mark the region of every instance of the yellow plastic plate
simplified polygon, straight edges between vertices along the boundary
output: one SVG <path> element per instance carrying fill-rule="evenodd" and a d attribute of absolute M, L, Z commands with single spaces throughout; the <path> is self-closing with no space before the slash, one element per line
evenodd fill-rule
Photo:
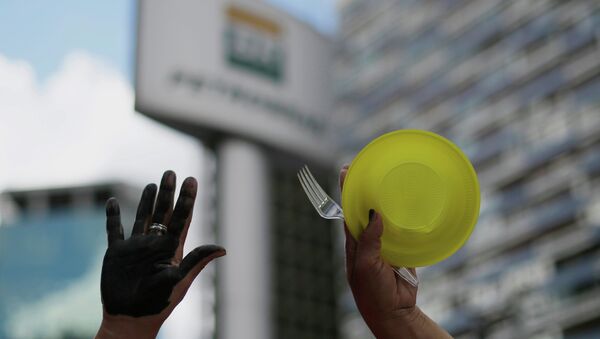
<path fill-rule="evenodd" d="M 384 135 L 372 141 L 354 159 L 348 170 L 342 194 L 342 203 L 346 222 L 353 237 L 357 239 L 368 223 L 368 210 L 374 209 L 383 216 L 384 228 L 382 243 L 382 257 L 390 264 L 403 267 L 418 267 L 431 265 L 447 258 L 459 249 L 467 241 L 475 226 L 479 214 L 480 194 L 476 173 L 468 159 L 458 147 L 448 140 L 432 132 L 417 130 L 399 130 Z"/>

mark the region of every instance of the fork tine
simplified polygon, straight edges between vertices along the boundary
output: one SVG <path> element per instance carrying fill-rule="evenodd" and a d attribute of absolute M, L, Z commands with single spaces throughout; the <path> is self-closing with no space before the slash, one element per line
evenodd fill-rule
<path fill-rule="evenodd" d="M 321 197 L 323 197 L 323 200 L 327 199 L 332 200 L 329 196 L 318 183 L 318 182 L 314 177 L 306 165 L 305 164 L 306 171 L 308 175 L 313 183 Z"/>
<path fill-rule="evenodd" d="M 301 175 L 299 172 L 297 175 L 303 189 L 308 199 L 313 206 L 317 211 L 320 215 L 320 210 L 315 196 L 313 196 L 313 194 L 308 188 L 306 184 L 305 180 Z"/>
<path fill-rule="evenodd" d="M 303 180 L 304 184 L 308 190 L 317 208 L 319 208 L 320 204 L 322 203 L 324 199 L 318 195 L 312 184 L 309 179 L 304 170 L 301 170 L 300 173 L 299 173 Z"/>
<path fill-rule="evenodd" d="M 317 205 L 320 205 L 326 198 L 320 194 L 318 190 L 316 189 L 315 184 L 310 178 L 306 172 L 307 168 L 305 167 L 300 170 L 300 173 L 304 179 L 305 183 L 313 194 L 312 194 L 316 199 Z"/>
<path fill-rule="evenodd" d="M 302 189 L 303 189 L 306 196 L 310 202 L 315 208 L 316 209 L 318 209 L 318 205 L 319 203 L 317 198 L 316 197 L 308 187 L 306 181 L 302 175 L 298 171 L 298 180 L 300 180 L 300 185 L 302 185 Z"/>
<path fill-rule="evenodd" d="M 309 186 L 318 198 L 319 198 L 320 202 L 327 200 L 327 195 L 322 194 L 322 189 L 320 189 L 319 185 L 314 178 L 310 173 L 310 171 L 306 165 L 302 168 L 302 170 L 303 174 Z"/>

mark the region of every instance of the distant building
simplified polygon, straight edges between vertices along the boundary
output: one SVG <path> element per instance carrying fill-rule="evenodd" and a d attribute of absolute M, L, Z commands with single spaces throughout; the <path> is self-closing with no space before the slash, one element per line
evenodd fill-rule
<path fill-rule="evenodd" d="M 600 334 L 600 1 L 468 1 L 349 0 L 340 3 L 340 45 L 336 63 L 339 137 L 349 159 L 372 138 L 394 129 L 411 128 L 432 130 L 451 139 L 465 151 L 476 167 L 482 188 L 482 208 L 478 225 L 468 244 L 451 258 L 430 268 L 420 270 L 422 282 L 418 304 L 457 338 L 596 338 Z M 343 333 L 351 332 L 358 316 L 349 306 L 343 321 Z"/>
<path fill-rule="evenodd" d="M 133 198 L 134 189 L 119 183 L 98 183 L 90 185 L 24 190 L 13 190 L 0 193 L 0 324 L 0 338 L 71 337 L 92 337 L 97 330 L 101 319 L 99 280 L 102 256 L 106 248 L 105 216 L 104 205 L 109 196 L 119 196 L 123 219 L 132 217 L 137 198 Z"/>
<path fill-rule="evenodd" d="M 205 166 L 211 174 L 212 204 L 207 210 L 214 217 L 205 225 L 213 231 L 212 238 L 227 249 L 227 257 L 217 261 L 214 285 L 216 292 L 213 311 L 214 327 L 205 331 L 203 338 L 243 339 L 298 338 L 337 338 L 337 276 L 334 243 L 336 229 L 317 215 L 301 189 L 295 172 L 306 162 L 328 189 L 324 175 L 337 158 L 328 131 L 333 102 L 330 73 L 334 43 L 310 27 L 263 1 L 207 1 L 181 0 L 174 4 L 152 0 L 139 0 L 138 4 L 135 103 L 138 112 L 200 139 L 208 148 Z"/>

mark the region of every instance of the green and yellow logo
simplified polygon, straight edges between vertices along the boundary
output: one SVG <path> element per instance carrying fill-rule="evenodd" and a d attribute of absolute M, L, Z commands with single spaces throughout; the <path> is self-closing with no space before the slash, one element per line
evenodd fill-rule
<path fill-rule="evenodd" d="M 265 77 L 275 81 L 279 81 L 283 78 L 284 62 L 284 58 L 281 27 L 275 22 L 238 7 L 229 6 L 226 11 L 227 23 L 225 34 L 225 53 L 226 59 L 232 66 L 240 68 Z"/>

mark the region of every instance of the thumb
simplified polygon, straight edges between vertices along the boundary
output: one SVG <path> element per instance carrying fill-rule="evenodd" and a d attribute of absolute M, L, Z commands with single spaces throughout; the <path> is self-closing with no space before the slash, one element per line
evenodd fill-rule
<path fill-rule="evenodd" d="M 223 247 L 215 245 L 204 245 L 194 249 L 184 257 L 179 266 L 180 273 L 184 280 L 188 280 L 190 284 L 205 266 L 214 259 L 225 255 L 226 251 Z"/>
<path fill-rule="evenodd" d="M 381 237 L 383 233 L 383 223 L 380 215 L 372 209 L 369 212 L 369 223 L 360 236 L 357 250 L 362 258 L 369 261 L 380 259 L 381 245 Z"/>

